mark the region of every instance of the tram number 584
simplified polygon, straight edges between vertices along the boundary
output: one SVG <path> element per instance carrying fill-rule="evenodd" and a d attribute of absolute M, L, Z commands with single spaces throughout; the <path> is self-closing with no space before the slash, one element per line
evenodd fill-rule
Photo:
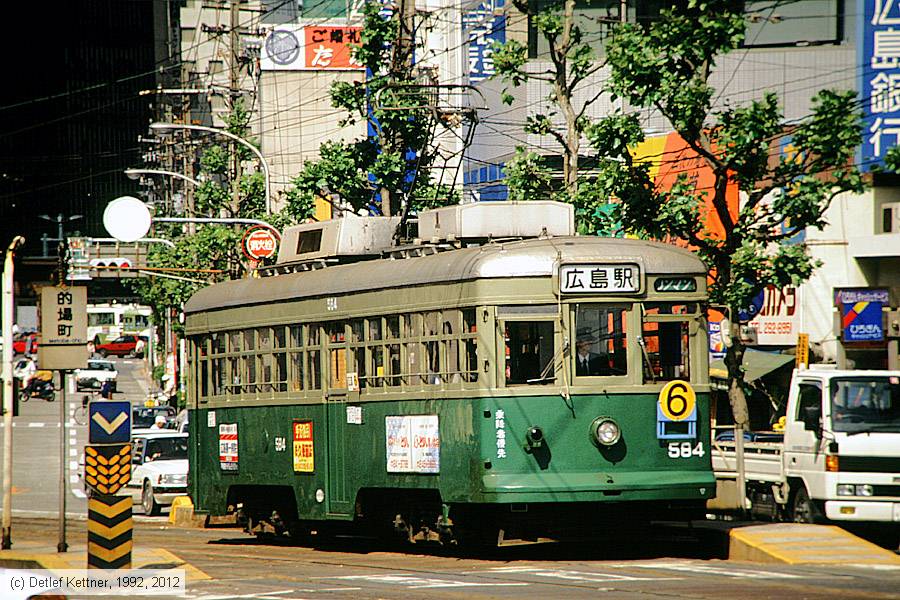
<path fill-rule="evenodd" d="M 673 459 L 697 457 L 703 457 L 705 453 L 703 442 L 699 442 L 692 446 L 692 442 L 687 441 L 683 442 L 672 442 L 667 445 L 668 453 L 668 457 Z"/>

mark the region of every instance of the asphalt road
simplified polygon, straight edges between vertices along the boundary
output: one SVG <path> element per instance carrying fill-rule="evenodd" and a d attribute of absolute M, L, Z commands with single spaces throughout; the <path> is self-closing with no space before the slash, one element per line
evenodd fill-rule
<path fill-rule="evenodd" d="M 875 599 L 900 597 L 900 569 L 874 569 L 851 565 L 807 566 L 766 565 L 717 559 L 715 547 L 681 529 L 657 529 L 621 539 L 605 538 L 592 543 L 501 548 L 488 554 L 457 556 L 435 548 L 395 547 L 384 542 L 340 537 L 316 547 L 291 545 L 284 540 L 258 540 L 235 529 L 179 529 L 147 521 L 135 523 L 135 547 L 163 547 L 210 576 L 210 580 L 188 580 L 187 598 L 195 600 L 336 598 L 369 599 L 391 598 L 440 600 L 506 598 L 626 598 L 707 599 L 858 598 Z M 18 520 L 14 531 L 31 539 L 55 539 L 54 521 Z M 84 522 L 70 524 L 76 537 L 83 534 Z"/>
<path fill-rule="evenodd" d="M 60 468 L 60 392 L 53 403 L 37 398 L 20 404 L 19 416 L 13 418 L 13 488 L 12 503 L 13 515 L 26 516 L 58 516 Z M 66 411 L 67 419 L 64 436 L 66 463 L 66 513 L 71 518 L 86 517 L 86 499 L 78 473 L 79 460 L 83 462 L 83 450 L 87 440 L 87 426 L 76 424 L 71 412 L 80 405 L 82 397 L 89 392 L 70 393 L 66 391 Z M 137 359 L 112 359 L 117 363 L 118 377 L 118 392 L 114 395 L 116 400 L 129 400 L 136 405 L 143 405 L 151 388 L 144 361 Z M 0 444 L 0 459 L 4 447 Z"/>

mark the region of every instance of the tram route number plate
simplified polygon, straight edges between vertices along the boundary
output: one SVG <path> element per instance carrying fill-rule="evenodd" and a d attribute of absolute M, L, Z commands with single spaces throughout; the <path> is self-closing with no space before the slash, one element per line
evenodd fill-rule
<path fill-rule="evenodd" d="M 697 435 L 697 408 L 695 392 L 689 382 L 680 380 L 674 380 L 667 383 L 660 392 L 657 405 L 657 440 L 682 440 L 695 439 Z"/>

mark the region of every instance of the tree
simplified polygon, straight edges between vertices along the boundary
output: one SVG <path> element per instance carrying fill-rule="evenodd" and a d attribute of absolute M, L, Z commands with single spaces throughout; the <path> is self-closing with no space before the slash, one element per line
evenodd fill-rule
<path fill-rule="evenodd" d="M 822 90 L 813 99 L 811 115 L 798 125 L 786 128 L 776 95 L 771 92 L 745 106 L 715 109 L 715 91 L 708 81 L 717 57 L 738 48 L 744 39 L 745 24 L 741 3 L 724 0 L 687 0 L 661 12 L 660 19 L 647 26 L 627 24 L 616 29 L 606 49 L 612 90 L 635 106 L 657 109 L 715 176 L 710 189 L 698 189 L 685 172 L 669 190 L 656 189 L 649 177 L 647 164 L 636 160 L 633 148 L 644 139 L 637 116 L 619 113 L 593 124 L 585 133 L 601 157 L 599 188 L 620 197 L 619 217 L 626 230 L 649 238 L 681 241 L 697 251 L 710 270 L 710 301 L 729 307 L 732 321 L 765 286 L 796 285 L 808 279 L 818 265 L 803 244 L 789 241 L 808 227 L 825 227 L 824 213 L 834 197 L 843 192 L 861 193 L 864 187 L 861 174 L 853 163 L 855 150 L 861 142 L 861 118 L 854 92 Z M 729 397 L 736 423 L 746 428 L 748 419 L 742 364 L 745 349 L 733 324 L 733 344 L 727 351 Z M 790 156 L 771 150 L 788 135 L 797 152 Z M 728 204 L 727 190 L 736 184 L 744 195 L 740 207 Z M 721 223 L 721 234 L 710 230 L 711 218 Z"/>
<path fill-rule="evenodd" d="M 209 224 L 195 225 L 160 224 L 156 225 L 156 236 L 172 241 L 175 247 L 155 243 L 147 253 L 148 276 L 130 279 L 130 286 L 143 302 L 153 308 L 156 322 L 160 322 L 167 309 L 183 305 L 199 288 L 221 281 L 243 277 L 247 270 L 240 244 L 246 226 Z M 312 214 L 313 206 L 299 201 L 289 202 L 288 208 L 277 214 L 266 214 L 264 175 L 257 171 L 242 173 L 239 179 L 235 179 L 231 167 L 233 152 L 237 153 L 237 160 L 255 162 L 256 158 L 250 150 L 239 144 L 217 144 L 206 147 L 199 156 L 201 185 L 195 190 L 194 216 L 263 219 L 278 229 L 307 218 Z M 247 140 L 250 114 L 239 99 L 233 109 L 225 118 L 226 130 Z M 285 192 L 289 199 L 296 195 L 296 190 L 289 189 Z M 170 216 L 162 212 L 156 216 Z"/>
<path fill-rule="evenodd" d="M 365 3 L 361 43 L 352 49 L 354 60 L 365 66 L 370 76 L 366 81 L 334 82 L 330 91 L 332 106 L 347 111 L 347 115 L 341 122 L 341 126 L 365 123 L 373 134 L 350 141 L 329 141 L 320 145 L 320 160 L 306 162 L 292 182 L 298 192 L 288 200 L 288 210 L 293 212 L 295 203 L 311 204 L 318 197 L 323 197 L 343 208 L 391 215 L 401 208 L 406 212 L 419 207 L 452 204 L 459 200 L 451 187 L 433 181 L 432 169 L 436 156 L 432 144 L 436 123 L 429 108 L 431 101 L 426 88 L 419 86 L 412 65 L 412 56 L 415 46 L 402 31 L 400 18 L 386 18 L 381 14 L 382 4 L 378 2 Z"/>
<path fill-rule="evenodd" d="M 537 72 L 528 61 L 527 47 L 515 39 L 495 46 L 493 58 L 497 76 L 510 85 L 517 87 L 530 81 L 541 81 L 551 86 L 547 101 L 558 110 L 526 116 L 525 130 L 529 133 L 552 137 L 559 145 L 562 157 L 564 192 L 559 199 L 577 204 L 579 228 L 584 234 L 595 228 L 596 194 L 581 188 L 593 182 L 578 171 L 582 139 L 590 122 L 586 110 L 602 96 L 604 90 L 600 90 L 579 105 L 574 97 L 589 77 L 602 68 L 594 49 L 596 41 L 587 40 L 575 9 L 575 0 L 553 0 L 537 10 L 539 3 L 523 0 L 513 0 L 513 6 L 522 13 L 529 15 L 539 35 L 547 42 L 550 68 Z M 507 181 L 512 194 L 523 197 L 534 197 L 535 187 L 527 180 L 515 177 Z M 515 99 L 504 89 L 503 102 L 511 104 Z M 519 152 L 514 160 L 518 162 L 527 157 Z M 555 122 L 558 118 L 562 118 L 562 132 Z"/>

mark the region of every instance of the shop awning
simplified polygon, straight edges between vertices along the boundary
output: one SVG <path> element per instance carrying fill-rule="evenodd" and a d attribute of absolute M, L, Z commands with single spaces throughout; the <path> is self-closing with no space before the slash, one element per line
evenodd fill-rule
<path fill-rule="evenodd" d="M 767 352 L 751 349 L 746 349 L 743 359 L 743 366 L 745 370 L 745 381 L 752 382 L 796 359 L 793 355 L 789 355 Z M 728 373 L 723 360 L 715 360 L 710 365 L 710 378 L 727 379 Z"/>

